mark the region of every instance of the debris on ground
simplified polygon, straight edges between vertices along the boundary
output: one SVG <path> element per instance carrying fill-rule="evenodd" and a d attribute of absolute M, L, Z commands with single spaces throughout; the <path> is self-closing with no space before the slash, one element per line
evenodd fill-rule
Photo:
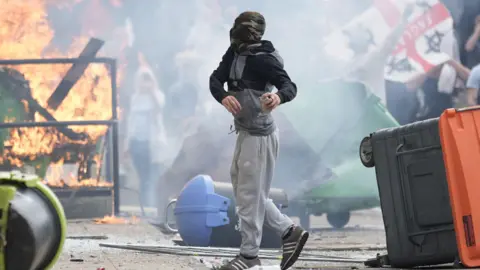
<path fill-rule="evenodd" d="M 67 236 L 63 250 L 58 262 L 52 270 L 106 269 L 113 270 L 134 270 L 139 269 L 139 262 L 142 269 L 181 270 L 209 270 L 222 264 L 224 260 L 233 258 L 238 252 L 238 248 L 216 248 L 197 250 L 199 247 L 175 246 L 179 236 L 164 235 L 155 227 L 149 224 L 147 220 L 127 217 L 120 218 L 108 216 L 92 222 L 92 219 L 68 221 Z M 332 229 L 325 217 L 311 217 L 312 225 L 315 230 L 312 234 L 312 238 L 305 247 L 302 256 L 308 261 L 302 260 L 298 261 L 292 270 L 334 269 L 338 270 L 365 269 L 364 263 L 342 262 L 317 262 L 307 260 L 312 259 L 323 259 L 335 261 L 339 258 L 351 258 L 360 259 L 376 257 L 377 253 L 386 253 L 385 246 L 385 232 L 381 212 L 377 211 L 364 211 L 353 213 L 349 226 L 343 229 Z M 261 255 L 271 259 L 262 259 L 263 269 L 273 269 L 281 263 L 278 258 L 281 254 L 279 250 L 262 250 Z M 128 248 L 136 247 L 142 249 L 146 247 L 154 249 L 149 252 L 124 249 L 99 247 L 100 242 L 109 242 L 109 244 L 125 246 L 129 242 Z M 159 246 L 165 251 L 182 252 L 183 256 L 158 253 Z M 108 240 L 90 239 L 104 236 L 108 236 Z M 73 262 L 69 259 L 81 259 L 85 261 Z M 224 256 L 211 255 L 220 251 Z"/>
<path fill-rule="evenodd" d="M 67 236 L 66 239 L 79 240 L 107 240 L 108 238 L 107 236 L 91 235 L 82 235 L 78 236 Z"/>

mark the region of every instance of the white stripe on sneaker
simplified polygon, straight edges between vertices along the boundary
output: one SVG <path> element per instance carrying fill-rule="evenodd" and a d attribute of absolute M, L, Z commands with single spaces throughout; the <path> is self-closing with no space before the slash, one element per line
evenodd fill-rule
<path fill-rule="evenodd" d="M 288 251 L 295 250 L 296 248 L 296 246 L 292 246 L 294 247 L 289 247 L 283 248 L 284 253 L 286 251 Z"/>
<path fill-rule="evenodd" d="M 250 268 L 249 267 L 245 265 L 244 267 L 242 264 L 242 263 L 245 264 L 241 261 L 238 260 L 233 263 L 238 267 L 243 270 L 246 269 Z"/>
<path fill-rule="evenodd" d="M 236 264 L 236 261 L 235 261 L 231 263 L 231 266 L 236 270 L 242 270 L 242 268 Z"/>
<path fill-rule="evenodd" d="M 245 264 L 247 263 L 242 262 L 244 261 L 238 260 L 237 263 L 244 268 L 241 269 L 248 269 L 249 267 Z"/>
<path fill-rule="evenodd" d="M 298 243 L 296 242 L 287 242 L 289 243 L 284 243 L 283 246 L 290 246 L 295 245 Z"/>

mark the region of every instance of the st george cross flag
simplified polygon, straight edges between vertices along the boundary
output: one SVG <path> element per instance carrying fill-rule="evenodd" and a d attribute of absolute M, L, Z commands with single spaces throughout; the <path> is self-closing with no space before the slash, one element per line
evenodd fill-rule
<path fill-rule="evenodd" d="M 437 0 L 416 0 L 413 13 L 409 18 L 408 23 L 396 46 L 385 60 L 385 79 L 401 82 L 406 82 L 418 75 L 427 72 L 432 68 L 451 59 L 451 48 L 447 48 L 452 45 L 453 31 L 453 21 L 449 12 L 444 5 Z M 386 42 L 387 37 L 400 22 L 405 8 L 410 0 L 374 0 L 373 6 L 362 14 L 355 18 L 343 28 L 326 37 L 325 44 L 326 53 L 347 62 L 355 62 L 356 58 L 361 56 L 356 52 L 353 44 L 359 40 L 364 43 L 368 41 L 368 52 L 378 49 Z"/>

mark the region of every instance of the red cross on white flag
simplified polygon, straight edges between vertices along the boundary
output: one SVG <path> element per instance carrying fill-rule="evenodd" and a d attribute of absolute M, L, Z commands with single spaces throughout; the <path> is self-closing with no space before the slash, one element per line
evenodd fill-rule
<path fill-rule="evenodd" d="M 392 48 L 390 56 L 386 55 L 385 64 L 385 78 L 395 81 L 405 82 L 417 75 L 426 72 L 432 68 L 450 59 L 451 48 L 446 48 L 446 44 L 450 44 L 453 36 L 453 21 L 446 7 L 437 0 L 417 0 L 413 14 L 409 19 L 408 23 L 395 48 Z M 349 39 L 355 38 L 361 39 L 357 29 L 361 29 L 370 35 L 372 41 L 369 53 L 382 47 L 387 37 L 402 19 L 402 15 L 408 0 L 374 0 L 373 6 L 362 14 L 355 18 L 341 30 L 337 31 L 327 38 L 325 50 L 332 56 L 341 58 L 345 61 L 354 61 L 358 57 L 349 45 Z M 349 29 L 355 31 L 355 34 L 348 36 Z"/>

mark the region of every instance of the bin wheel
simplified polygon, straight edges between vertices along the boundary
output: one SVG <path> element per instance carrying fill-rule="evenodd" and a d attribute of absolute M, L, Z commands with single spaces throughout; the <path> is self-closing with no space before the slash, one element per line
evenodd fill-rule
<path fill-rule="evenodd" d="M 462 269 L 466 268 L 462 263 L 458 257 L 456 257 L 454 262 L 453 267 L 455 269 Z"/>
<path fill-rule="evenodd" d="M 383 255 L 377 254 L 376 258 L 373 258 L 366 261 L 364 263 L 365 266 L 371 268 L 383 268 L 386 266 L 390 266 L 388 255 Z"/>
<path fill-rule="evenodd" d="M 337 229 L 340 229 L 345 227 L 348 223 L 350 219 L 350 212 L 338 212 L 336 213 L 328 213 L 327 216 L 327 220 L 331 226 Z"/>
<path fill-rule="evenodd" d="M 365 167 L 370 168 L 375 166 L 374 158 L 373 154 L 373 150 L 370 137 L 367 137 L 363 138 L 360 144 L 359 154 L 361 162 Z"/>

